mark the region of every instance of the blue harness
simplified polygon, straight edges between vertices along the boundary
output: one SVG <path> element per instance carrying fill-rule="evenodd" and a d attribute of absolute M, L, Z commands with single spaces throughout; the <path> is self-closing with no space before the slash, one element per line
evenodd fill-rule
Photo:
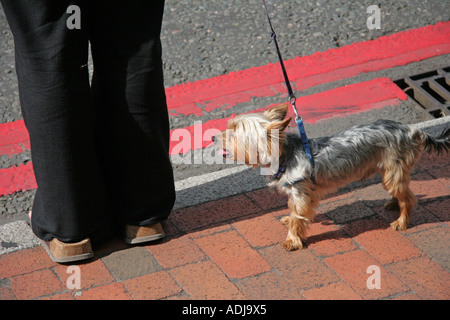
<path fill-rule="evenodd" d="M 310 179 L 315 185 L 315 178 L 314 174 L 315 164 L 314 159 L 312 155 L 309 143 L 304 127 L 302 118 L 296 116 L 295 120 L 300 134 L 305 153 L 307 156 L 312 167 L 311 176 L 310 174 Z M 273 177 L 273 179 L 279 180 L 286 170 L 286 166 L 284 163 L 279 166 L 278 170 Z M 307 178 L 303 177 L 283 184 L 286 188 L 287 187 L 303 181 Z M 293 105 L 296 114 L 295 101 Z"/>

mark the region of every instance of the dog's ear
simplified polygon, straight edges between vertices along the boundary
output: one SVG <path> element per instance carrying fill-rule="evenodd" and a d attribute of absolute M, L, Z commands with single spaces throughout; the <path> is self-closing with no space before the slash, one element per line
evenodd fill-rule
<path fill-rule="evenodd" d="M 266 129 L 268 133 L 269 131 L 276 129 L 280 131 L 278 132 L 280 132 L 286 129 L 286 128 L 289 124 L 291 120 L 291 118 L 287 118 L 281 121 L 274 121 L 269 124 Z"/>
<path fill-rule="evenodd" d="M 272 107 L 264 112 L 263 114 L 266 118 L 272 122 L 275 121 L 280 121 L 284 119 L 287 113 L 289 107 L 288 103 L 285 103 Z"/>

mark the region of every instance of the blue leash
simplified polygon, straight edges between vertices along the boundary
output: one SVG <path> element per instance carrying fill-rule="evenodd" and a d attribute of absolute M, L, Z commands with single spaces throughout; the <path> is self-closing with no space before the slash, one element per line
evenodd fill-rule
<path fill-rule="evenodd" d="M 315 183 L 314 174 L 315 163 L 311 151 L 309 141 L 307 137 L 302 118 L 298 113 L 296 106 L 296 98 L 293 92 L 284 64 L 278 44 L 276 37 L 276 34 L 273 28 L 270 18 L 265 0 L 263 0 L 263 3 L 271 31 L 271 38 L 273 39 L 276 49 L 282 71 L 288 92 L 289 101 L 292 106 L 295 116 L 295 121 L 297 125 L 303 146 L 306 154 L 312 167 L 311 179 L 313 183 Z M 285 171 L 285 167 L 282 165 L 275 176 L 278 180 Z M 304 179 L 299 179 L 293 183 L 299 182 Z"/>

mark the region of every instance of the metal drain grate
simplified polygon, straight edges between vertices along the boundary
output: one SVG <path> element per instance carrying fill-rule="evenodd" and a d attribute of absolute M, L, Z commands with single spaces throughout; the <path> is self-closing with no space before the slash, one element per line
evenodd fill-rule
<path fill-rule="evenodd" d="M 422 106 L 425 110 L 427 112 L 436 118 L 438 118 L 450 115 L 450 67 L 447 67 L 394 81 L 406 94 Z"/>

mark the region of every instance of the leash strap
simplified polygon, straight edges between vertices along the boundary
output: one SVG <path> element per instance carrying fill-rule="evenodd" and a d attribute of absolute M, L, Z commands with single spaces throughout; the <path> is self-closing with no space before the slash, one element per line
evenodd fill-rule
<path fill-rule="evenodd" d="M 271 38 L 273 39 L 276 49 L 280 64 L 284 78 L 288 92 L 289 98 L 290 100 L 295 99 L 295 94 L 294 96 L 293 91 L 288 77 L 281 54 L 277 40 L 277 37 L 272 25 L 265 0 L 263 0 L 265 11 L 269 24 L 271 31 Z M 296 110 L 295 111 L 296 116 L 298 114 Z"/>
<path fill-rule="evenodd" d="M 295 119 L 300 135 L 304 148 L 306 154 L 312 167 L 311 178 L 312 182 L 315 184 L 314 172 L 315 164 L 314 159 L 312 155 L 308 139 L 304 127 L 302 118 L 301 117 Z"/>
<path fill-rule="evenodd" d="M 313 170 L 311 174 L 311 179 L 315 184 L 314 174 L 314 170 L 315 164 L 312 155 L 308 139 L 304 128 L 303 121 L 301 117 L 298 113 L 296 106 L 296 98 L 293 92 L 284 64 L 277 40 L 277 37 L 272 25 L 265 0 L 262 0 L 264 5 L 265 11 L 267 17 L 271 32 L 271 38 L 273 39 L 276 49 L 282 71 L 287 89 L 289 97 L 289 101 L 293 108 L 296 117 L 295 119 L 300 135 L 304 148 L 306 154 L 311 164 Z"/>

